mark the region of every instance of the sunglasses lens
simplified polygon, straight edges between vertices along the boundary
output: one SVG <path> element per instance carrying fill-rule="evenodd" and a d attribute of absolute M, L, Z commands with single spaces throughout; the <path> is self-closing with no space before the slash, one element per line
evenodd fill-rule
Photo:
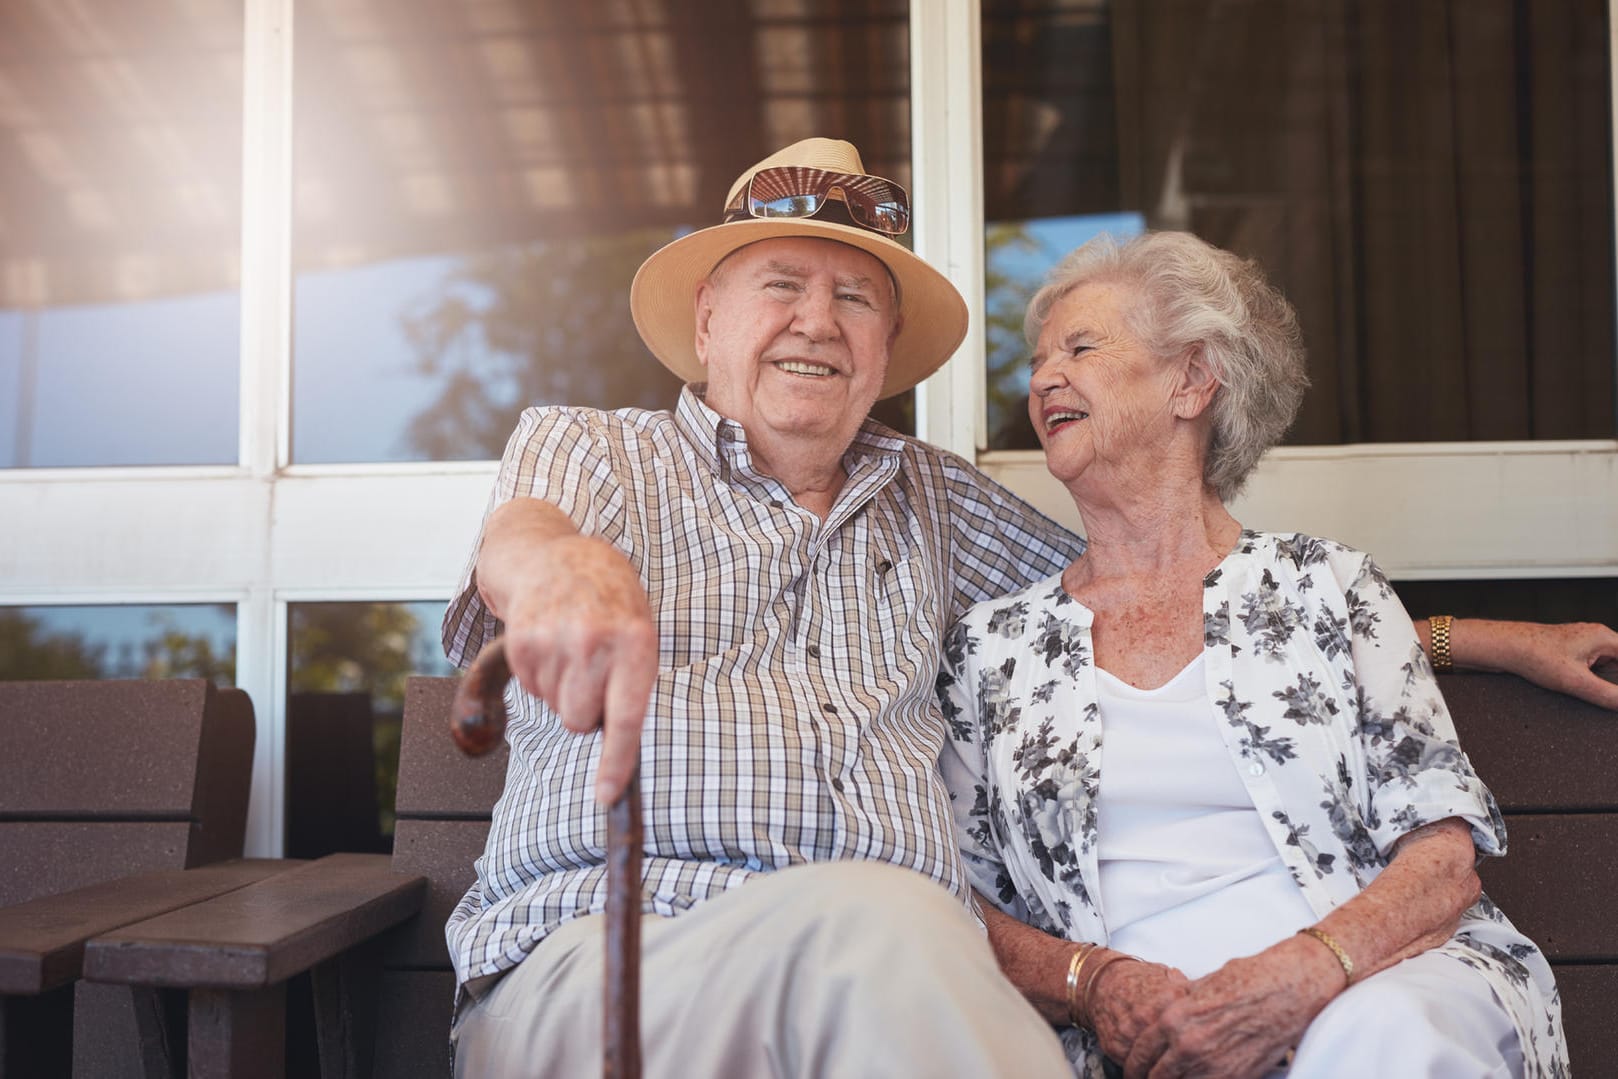
<path fill-rule="evenodd" d="M 897 235 L 907 231 L 909 224 L 909 214 L 907 205 L 897 201 L 869 202 L 859 196 L 851 196 L 848 201 L 852 216 L 868 227 L 885 233 Z"/>
<path fill-rule="evenodd" d="M 818 212 L 824 204 L 824 195 L 802 194 L 790 194 L 769 198 L 761 198 L 755 195 L 749 199 L 750 213 L 756 218 L 800 218 L 812 216 Z"/>

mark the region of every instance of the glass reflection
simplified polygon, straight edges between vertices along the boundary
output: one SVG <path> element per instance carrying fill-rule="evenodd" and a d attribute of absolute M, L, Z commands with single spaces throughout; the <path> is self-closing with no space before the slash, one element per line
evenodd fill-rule
<path fill-rule="evenodd" d="M 644 256 L 683 231 L 717 221 L 729 184 L 744 166 L 794 139 L 826 133 L 856 141 L 871 171 L 909 184 L 908 22 L 906 0 L 879 0 L 829 20 L 796 1 L 758 0 L 722 6 L 541 3 L 501 7 L 444 0 L 325 0 L 300 8 L 297 32 L 296 324 L 294 328 L 293 459 L 303 462 L 497 458 L 522 408 L 535 404 L 669 407 L 679 386 L 645 351 L 631 324 L 626 293 Z M 883 419 L 912 426 L 905 399 L 882 408 Z"/>
<path fill-rule="evenodd" d="M 235 684 L 236 614 L 233 604 L 169 604 L 161 605 L 120 605 L 0 607 L 0 681 L 138 678 L 209 678 L 222 687 Z"/>
<path fill-rule="evenodd" d="M 1042 246 L 1044 232 L 1074 218 L 1125 212 L 1147 227 L 1185 229 L 1261 262 L 1300 312 L 1314 383 L 1289 440 L 1296 443 L 1610 437 L 1618 427 L 1615 390 L 1608 6 L 1601 0 L 1532 5 L 1420 4 L 1381 0 L 1349 5 L 1303 5 L 1266 0 L 984 0 L 983 17 L 985 174 L 991 321 L 1021 306 L 1038 282 L 1020 277 L 1016 259 Z M 1037 446 L 1021 412 L 1012 352 L 1026 349 L 1019 334 L 990 344 L 990 429 L 993 449 Z"/>
<path fill-rule="evenodd" d="M 80 4 L 0 4 L 0 160 L 0 208 L 0 468 L 233 463 L 236 458 L 238 410 L 241 58 L 241 5 L 176 5 L 147 0 L 86 0 Z"/>
<path fill-rule="evenodd" d="M 287 857 L 317 857 L 336 851 L 390 851 L 406 678 L 413 674 L 441 676 L 453 673 L 437 640 L 443 601 L 385 603 L 302 603 L 289 605 L 289 656 L 286 760 L 287 822 Z"/>

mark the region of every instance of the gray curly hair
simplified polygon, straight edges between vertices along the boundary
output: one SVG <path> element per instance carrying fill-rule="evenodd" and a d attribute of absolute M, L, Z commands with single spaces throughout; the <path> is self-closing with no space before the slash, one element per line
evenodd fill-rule
<path fill-rule="evenodd" d="M 1218 248 L 1187 232 L 1148 232 L 1120 244 L 1107 236 L 1095 238 L 1069 254 L 1053 269 L 1029 305 L 1023 331 L 1033 345 L 1056 303 L 1081 285 L 1101 280 L 1123 283 L 1139 298 L 1126 317 L 1130 329 L 1151 352 L 1166 358 L 1200 346 L 1219 385 L 1210 408 L 1212 433 L 1204 464 L 1204 481 L 1225 502 L 1238 494 L 1265 451 L 1280 440 L 1294 419 L 1308 384 L 1303 343 L 1294 309 L 1268 281 L 1258 264 Z"/>

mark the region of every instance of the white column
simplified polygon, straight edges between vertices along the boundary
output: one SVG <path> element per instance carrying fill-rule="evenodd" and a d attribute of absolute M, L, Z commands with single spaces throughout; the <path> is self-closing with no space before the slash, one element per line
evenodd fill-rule
<path fill-rule="evenodd" d="M 980 12 L 979 0 L 912 0 L 910 18 L 914 239 L 916 252 L 953 281 L 967 302 L 970 320 L 966 339 L 947 365 L 917 389 L 917 432 L 920 437 L 972 460 L 986 443 L 983 397 L 985 380 L 984 278 Z"/>
<path fill-rule="evenodd" d="M 244 34 L 243 174 L 240 463 L 261 487 L 264 527 L 274 527 L 270 512 L 275 475 L 288 462 L 291 329 L 293 0 L 246 0 Z M 283 842 L 285 695 L 284 688 L 285 610 L 271 599 L 268 559 L 238 609 L 237 684 L 252 696 L 258 727 L 247 839 L 248 854 L 278 856 Z"/>

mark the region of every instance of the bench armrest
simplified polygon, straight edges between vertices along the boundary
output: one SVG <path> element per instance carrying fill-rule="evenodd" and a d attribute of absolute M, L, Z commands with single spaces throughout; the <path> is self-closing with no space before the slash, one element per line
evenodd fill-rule
<path fill-rule="evenodd" d="M 304 863 L 284 860 L 245 859 L 186 870 L 178 869 L 147 872 L 0 908 L 0 994 L 38 995 L 78 979 L 86 943 L 99 935 L 243 888 Z"/>
<path fill-rule="evenodd" d="M 162 987 L 240 990 L 272 987 L 367 940 L 417 913 L 425 895 L 426 879 L 391 871 L 388 855 L 334 854 L 264 879 L 235 891 L 106 933 L 89 942 L 85 949 L 84 976 L 90 980 Z"/>

